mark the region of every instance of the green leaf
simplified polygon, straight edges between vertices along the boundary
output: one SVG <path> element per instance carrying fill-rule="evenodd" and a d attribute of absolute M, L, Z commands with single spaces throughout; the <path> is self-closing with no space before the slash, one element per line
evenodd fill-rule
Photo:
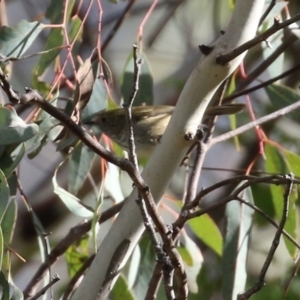
<path fill-rule="evenodd" d="M 277 149 L 266 143 L 265 148 L 266 161 L 265 166 L 266 172 L 273 174 L 285 174 L 289 172 L 286 167 L 286 165 L 282 157 L 278 152 Z M 282 214 L 284 189 L 284 187 L 280 185 L 270 185 L 270 189 L 272 197 L 273 205 L 273 206 L 275 210 L 275 218 L 280 221 Z"/>
<path fill-rule="evenodd" d="M 251 184 L 251 188 L 253 196 L 255 203 L 256 206 L 266 213 L 269 217 L 274 217 L 275 213 L 274 207 L 273 205 L 273 201 L 270 189 L 268 185 L 256 184 L 252 185 Z M 269 221 L 259 213 L 254 214 L 255 223 L 262 226 L 269 224 Z"/>
<path fill-rule="evenodd" d="M 298 212 L 296 204 L 299 200 L 299 187 L 294 186 L 289 198 L 288 217 L 286 221 L 284 229 L 297 241 L 299 236 L 298 225 Z M 288 166 L 288 167 L 295 176 L 299 177 L 300 173 L 300 158 L 297 154 L 287 151 L 283 151 L 284 158 Z M 285 244 L 292 258 L 295 259 L 297 255 L 298 251 L 297 247 L 290 241 L 285 237 L 284 238 Z"/>
<path fill-rule="evenodd" d="M 16 172 L 14 172 L 7 178 L 8 180 L 8 182 L 10 190 L 10 195 L 12 196 L 16 196 L 17 191 L 18 187 L 18 178 Z"/>
<path fill-rule="evenodd" d="M 82 204 L 79 199 L 59 186 L 56 180 L 56 171 L 55 174 L 52 179 L 53 184 L 54 188 L 54 193 L 59 196 L 59 197 L 70 211 L 75 215 L 85 218 L 92 218 L 93 216 L 93 211 Z"/>
<path fill-rule="evenodd" d="M 19 57 L 24 54 L 24 53 L 31 45 L 35 40 L 37 36 L 45 26 L 38 22 L 32 22 L 30 23 L 24 20 L 23 20 L 13 28 L 12 27 L 2 26 L 0 30 L 0 54 L 7 57 L 15 57 L 13 58 Z"/>
<path fill-rule="evenodd" d="M 69 177 L 68 188 L 69 192 L 76 195 L 78 191 L 81 187 L 85 179 L 91 168 L 92 162 L 95 156 L 95 154 L 92 150 L 82 143 L 81 143 L 75 147 L 70 156 L 69 161 Z"/>
<path fill-rule="evenodd" d="M 284 158 L 288 165 L 288 167 L 291 171 L 296 177 L 300 177 L 300 157 L 298 154 L 285 150 L 283 152 Z"/>
<path fill-rule="evenodd" d="M 205 263 L 204 263 L 200 273 L 198 276 L 197 281 L 198 288 L 199 290 L 197 294 L 189 294 L 188 300 L 210 299 L 214 299 L 216 292 L 219 293 L 220 288 L 221 284 L 220 275 L 220 269 L 219 262 L 215 260 L 210 260 Z M 213 280 L 211 276 L 213 270 Z"/>
<path fill-rule="evenodd" d="M 34 87 L 40 91 L 41 91 L 40 86 L 41 82 L 38 79 L 39 76 L 43 74 L 53 61 L 57 57 L 61 51 L 61 49 L 55 49 L 55 48 L 64 46 L 64 33 L 63 28 L 53 28 L 51 30 L 44 48 L 44 51 L 48 51 L 46 53 L 42 54 L 41 58 L 34 71 L 35 76 L 34 77 Z M 67 10 L 65 7 L 66 3 L 62 1 L 52 1 L 48 8 L 46 13 L 46 17 L 50 19 L 52 24 L 57 24 L 62 23 L 64 14 L 66 12 L 66 17 L 65 21 L 68 22 L 73 8 L 74 6 L 75 0 L 67 1 L 68 5 Z"/>
<path fill-rule="evenodd" d="M 31 151 L 30 152 L 27 156 L 31 159 L 38 155 L 43 148 L 44 145 L 48 142 L 49 136 L 50 131 L 57 126 L 60 122 L 56 119 L 48 115 L 47 116 L 43 115 L 43 121 L 40 122 L 38 126 L 39 126 L 39 133 L 32 138 L 27 141 L 26 140 L 26 145 L 27 151 Z"/>
<path fill-rule="evenodd" d="M 16 202 L 15 197 L 10 197 L 13 198 L 8 205 L 8 206 L 1 222 L 1 228 L 3 236 L 3 240 L 4 244 L 9 245 L 11 243 L 16 223 L 17 210 L 17 206 Z M 2 269 L 9 273 L 10 271 L 11 261 L 10 254 L 10 250 L 6 249 L 4 252 L 3 260 Z"/>
<path fill-rule="evenodd" d="M 153 81 L 151 69 L 150 65 L 144 53 L 140 56 L 143 60 L 143 63 L 141 69 L 139 80 L 139 89 L 135 98 L 133 105 L 138 106 L 142 104 L 153 105 Z M 128 103 L 133 91 L 134 81 L 134 66 L 133 53 L 131 53 L 127 61 L 121 83 L 121 90 L 123 98 L 123 103 Z"/>
<path fill-rule="evenodd" d="M 221 234 L 216 224 L 215 223 L 208 214 L 206 214 L 199 217 L 195 218 L 194 218 L 188 221 L 188 224 L 195 235 L 209 247 L 216 253 L 220 256 L 222 255 L 223 239 Z"/>
<path fill-rule="evenodd" d="M 12 153 L 4 152 L 2 155 L 0 161 L 0 167 L 6 176 L 8 179 L 14 171 L 18 166 L 25 153 L 25 147 L 24 143 L 21 143 Z"/>
<path fill-rule="evenodd" d="M 118 278 L 111 292 L 111 295 L 114 300 L 134 300 L 136 299 L 131 292 L 128 287 L 128 285 L 124 276 L 121 274 Z"/>
<path fill-rule="evenodd" d="M 181 256 L 183 260 L 188 266 L 192 266 L 193 264 L 193 258 L 189 251 L 184 247 L 177 247 L 177 250 Z"/>
<path fill-rule="evenodd" d="M 65 8 L 66 2 L 62 1 L 60 1 L 52 0 L 49 6 L 48 7 L 45 15 L 46 17 L 47 18 L 51 20 L 51 23 L 62 23 L 65 12 L 66 14 L 66 21 L 68 21 L 69 20 L 74 6 L 75 0 L 71 0 L 67 2 L 68 4 L 67 8 L 66 6 Z"/>
<path fill-rule="evenodd" d="M 197 278 L 202 267 L 203 259 L 202 253 L 201 252 L 198 246 L 187 234 L 183 233 L 182 234 L 180 240 L 183 243 L 184 247 L 177 248 L 183 260 L 184 264 L 184 268 L 186 273 L 189 291 L 192 293 L 198 293 L 198 287 Z"/>
<path fill-rule="evenodd" d="M 300 93 L 296 90 L 281 84 L 273 84 L 266 87 L 265 90 L 268 95 L 271 102 L 276 110 L 283 108 L 298 101 L 300 97 Z M 291 112 L 288 116 L 296 122 L 298 123 L 299 119 L 299 114 L 298 110 L 294 110 L 296 111 Z"/>
<path fill-rule="evenodd" d="M 8 245 L 9 244 L 11 243 L 15 226 L 16 224 L 17 210 L 17 206 L 15 198 L 12 198 L 14 199 L 10 201 L 8 205 L 5 213 L 3 217 L 1 222 L 1 226 L 3 234 L 4 239 L 4 243 Z"/>
<path fill-rule="evenodd" d="M 266 165 L 266 171 L 272 173 L 279 174 L 286 174 L 295 171 L 295 175 L 299 170 L 299 166 L 296 165 L 300 160 L 298 156 L 290 152 L 286 151 L 278 152 L 278 150 L 270 145 L 266 143 L 265 149 L 265 153 L 267 158 Z M 288 217 L 285 224 L 284 228 L 291 236 L 297 240 L 297 225 L 298 221 L 297 212 L 295 204 L 298 199 L 298 193 L 296 189 L 294 189 L 291 194 L 289 199 L 290 203 L 288 211 Z M 286 187 L 281 185 L 270 185 L 270 189 L 272 196 L 273 206 L 275 210 L 275 217 L 278 222 L 282 219 L 283 209 L 283 204 L 285 191 Z M 285 243 L 288 250 L 292 258 L 295 258 L 296 253 L 297 249 L 288 239 L 284 238 Z"/>
<path fill-rule="evenodd" d="M 55 48 L 63 46 L 63 30 L 60 28 L 53 28 L 50 33 L 48 37 L 47 41 L 45 45 L 44 51 L 48 51 L 45 53 L 43 53 L 39 61 L 39 62 L 34 70 L 34 76 L 36 79 L 44 73 L 45 71 L 59 54 L 61 51 L 61 49 L 55 49 Z M 34 89 L 38 87 L 36 82 L 34 86 Z"/>
<path fill-rule="evenodd" d="M 1 300 L 10 300 L 10 287 L 8 282 L 3 273 L 4 272 L 0 272 L 0 279 L 1 293 L 0 291 Z"/>
<path fill-rule="evenodd" d="M 246 262 L 248 251 L 248 247 L 252 222 L 252 218 L 253 210 L 244 204 L 243 204 L 235 200 L 230 202 L 226 206 L 226 217 L 227 223 L 226 234 L 222 259 L 223 287 L 223 299 L 228 300 L 237 299 L 237 294 L 245 289 L 247 275 L 246 266 Z M 244 191 L 241 197 L 249 203 L 253 203 L 253 199 L 251 189 L 247 187 Z M 242 181 L 237 187 L 237 188 L 244 183 Z"/>
<path fill-rule="evenodd" d="M 35 124 L 27 124 L 18 116 L 13 108 L 8 109 L 0 106 L 0 145 L 5 145 L 16 144 L 20 143 L 29 139 L 38 133 L 38 126 Z"/>
<path fill-rule="evenodd" d="M 70 42 L 73 42 L 73 39 L 76 37 L 79 42 L 82 38 L 82 35 L 80 34 L 78 34 L 80 30 L 82 25 L 82 21 L 77 17 L 79 16 L 74 16 L 70 21 L 69 27 L 68 30 L 68 37 Z"/>
<path fill-rule="evenodd" d="M 89 101 L 83 112 L 82 117 L 83 122 L 88 121 L 92 119 L 96 113 L 99 113 L 99 111 L 106 109 L 108 102 L 108 97 L 107 90 L 103 81 L 102 77 L 99 78 L 99 74 L 97 74 L 94 84 L 91 96 Z"/>
<path fill-rule="evenodd" d="M 145 298 L 145 294 L 147 290 L 149 282 L 151 278 L 153 270 L 155 265 L 154 262 L 156 258 L 154 248 L 148 237 L 149 236 L 144 236 L 141 240 L 139 244 L 140 248 L 140 254 L 141 256 L 138 262 L 136 259 L 134 262 L 135 264 L 139 263 L 138 266 L 138 270 L 136 274 L 135 282 L 133 287 L 132 290 L 137 300 L 138 299 L 143 299 Z"/>
<path fill-rule="evenodd" d="M 0 225 L 4 216 L 8 205 L 10 193 L 9 188 L 6 177 L 5 176 L 1 169 L 0 170 Z"/>
<path fill-rule="evenodd" d="M 87 234 L 84 238 L 82 238 L 77 242 L 71 245 L 66 252 L 65 255 L 67 263 L 68 273 L 71 279 L 74 275 L 76 275 L 84 263 L 89 257 L 89 239 Z"/>
<path fill-rule="evenodd" d="M 3 256 L 4 252 L 3 254 L 4 248 L 4 241 L 2 229 L 0 226 L 0 270 L 2 270 L 2 266 Z M 1 288 L 0 290 L 1 292 Z"/>

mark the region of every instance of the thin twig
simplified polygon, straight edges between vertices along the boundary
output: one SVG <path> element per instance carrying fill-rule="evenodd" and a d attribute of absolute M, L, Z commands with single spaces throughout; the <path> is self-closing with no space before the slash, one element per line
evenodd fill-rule
<path fill-rule="evenodd" d="M 282 300 L 286 299 L 287 295 L 288 292 L 291 286 L 293 280 L 297 275 L 299 271 L 300 267 L 300 261 L 298 258 L 298 262 L 297 260 L 296 265 L 291 274 L 289 278 L 285 284 L 284 290 L 282 295 L 281 300 Z M 299 257 L 299 253 L 298 251 L 298 255 Z"/>
<path fill-rule="evenodd" d="M 163 249 L 162 244 L 160 243 L 153 226 L 151 219 L 150 219 L 146 208 L 145 201 L 140 197 L 136 201 L 141 211 L 142 217 L 144 222 L 145 228 L 149 236 L 156 253 L 158 263 L 161 264 L 164 276 L 163 275 L 166 294 L 168 300 L 174 300 L 175 296 L 173 284 L 173 278 L 174 268 L 171 262 L 170 258 L 167 254 Z"/>
<path fill-rule="evenodd" d="M 147 209 L 147 211 L 156 227 L 157 230 L 161 236 L 163 243 L 163 248 L 168 256 L 163 257 L 163 261 L 167 261 L 166 265 L 167 267 L 169 259 L 172 265 L 175 270 L 175 276 L 177 280 L 178 292 L 178 299 L 186 299 L 188 290 L 187 287 L 187 282 L 182 260 L 181 257 L 176 249 L 172 236 L 168 228 L 163 221 L 160 215 L 158 214 L 156 206 L 151 194 L 150 190 L 146 198 L 144 198 Z M 162 270 L 164 274 L 168 275 L 169 270 L 162 267 Z M 170 279 L 165 278 L 166 282 Z M 158 262 L 160 259 L 158 256 Z M 164 264 L 161 266 L 165 266 Z"/>
<path fill-rule="evenodd" d="M 175 273 L 177 277 L 179 289 L 178 294 L 181 295 L 186 294 L 186 277 L 180 255 L 177 252 L 168 232 L 168 229 L 159 215 L 157 211 L 155 202 L 149 189 L 145 188 L 144 190 L 147 195 L 139 199 L 137 203 L 138 203 L 141 211 L 145 226 L 156 251 L 158 261 L 162 263 L 162 268 L 164 276 L 165 288 L 169 299 L 174 299 L 174 289 L 172 284 L 173 278 L 173 271 L 175 268 Z M 135 167 L 136 171 L 138 171 L 138 164 L 135 152 L 134 134 L 132 121 L 131 108 L 139 87 L 139 78 L 142 61 L 137 56 L 137 52 L 138 48 L 135 44 L 133 47 L 134 69 L 134 80 L 132 93 L 128 102 L 123 105 L 127 118 L 129 134 L 129 152 L 130 158 Z M 148 212 L 158 231 L 162 238 L 166 252 L 161 250 L 162 246 L 158 242 L 158 240 L 155 235 L 155 231 L 151 221 L 148 219 Z M 148 211 L 144 210 L 144 203 L 145 203 Z"/>
<path fill-rule="evenodd" d="M 260 177 L 256 177 L 252 176 L 253 178 L 252 180 L 248 180 L 240 186 L 230 195 L 225 197 L 220 201 L 211 205 L 194 212 L 192 212 L 184 218 L 186 218 L 185 222 L 186 221 L 193 218 L 200 216 L 223 204 L 225 204 L 232 200 L 236 199 L 241 192 L 246 188 L 254 184 L 261 183 L 270 183 L 279 185 L 280 184 L 287 184 L 287 180 L 284 176 L 274 175 L 272 176 Z M 202 196 L 198 195 L 196 199 L 192 202 L 194 205 L 199 201 L 201 200 Z M 300 180 L 298 180 L 294 179 L 294 183 L 300 184 Z M 177 219 L 173 224 L 174 228 L 177 225 Z M 205 192 L 207 192 L 206 189 Z M 245 176 L 240 176 L 243 177 Z"/>
<path fill-rule="evenodd" d="M 220 55 L 216 59 L 216 63 L 221 65 L 225 65 L 226 64 L 244 52 L 248 50 L 256 45 L 261 42 L 265 40 L 272 35 L 281 29 L 282 29 L 299 20 L 300 20 L 300 14 L 298 14 L 293 17 L 283 22 L 279 22 L 281 21 L 277 18 L 274 18 L 274 24 L 268 29 L 261 34 L 255 37 L 251 40 L 245 43 L 231 51 L 225 54 Z"/>
<path fill-rule="evenodd" d="M 132 119 L 132 109 L 131 109 L 136 96 L 139 89 L 139 78 L 141 70 L 142 62 L 142 60 L 137 58 L 137 52 L 138 48 L 137 45 L 133 45 L 133 52 L 134 74 L 134 78 L 132 92 L 128 100 L 128 102 L 124 103 L 123 106 L 125 110 L 126 119 L 127 123 L 128 137 L 129 158 L 135 167 L 136 170 L 138 170 L 138 163 L 136 153 L 136 147 L 134 139 L 135 137 Z"/>
<path fill-rule="evenodd" d="M 294 35 L 296 34 L 289 33 L 288 35 L 282 42 L 274 51 L 274 52 L 265 59 L 253 70 L 247 75 L 247 78 L 241 81 L 237 84 L 237 90 L 243 90 L 251 83 L 255 80 L 257 80 L 258 76 L 264 72 L 288 47 L 295 42 L 298 41 L 298 36 Z"/>
<path fill-rule="evenodd" d="M 38 292 L 32 297 L 28 300 L 35 300 L 39 298 L 43 295 L 44 295 L 46 291 L 50 288 L 57 282 L 61 279 L 60 278 L 58 274 L 55 274 L 51 279 L 49 283 Z"/>
<path fill-rule="evenodd" d="M 300 100 L 292 104 L 274 112 L 249 123 L 229 132 L 225 133 L 214 138 L 209 142 L 208 146 L 209 148 L 216 144 L 227 140 L 243 133 L 257 126 L 276 119 L 287 114 L 300 107 Z"/>
<path fill-rule="evenodd" d="M 49 254 L 49 243 L 46 232 L 43 232 L 43 228 L 40 222 L 37 217 L 35 215 L 33 210 L 25 193 L 19 180 L 18 181 L 18 189 L 20 193 L 22 199 L 23 199 L 31 218 L 37 235 L 40 239 L 44 249 L 40 249 L 45 253 L 42 253 L 45 261 L 49 260 L 48 259 Z M 45 269 L 45 275 L 47 271 L 49 273 L 49 277 L 51 277 L 51 270 L 49 265 L 47 265 Z M 33 294 L 36 290 L 32 289 L 31 288 L 29 296 Z M 50 286 L 47 288 L 50 288 L 52 284 L 49 282 Z M 49 291 L 52 293 L 52 290 Z"/>
<path fill-rule="evenodd" d="M 272 0 L 267 8 L 261 17 L 260 22 L 259 20 L 259 25 L 261 25 L 264 21 L 275 5 L 276 4 L 276 0 Z"/>
<path fill-rule="evenodd" d="M 194 164 L 189 180 L 189 182 L 187 188 L 186 196 L 183 203 L 182 212 L 184 212 L 187 208 L 187 206 L 196 196 L 198 186 L 201 172 L 205 155 L 207 151 L 207 149 L 206 144 L 200 141 L 199 141 L 195 147 L 196 151 L 195 155 Z"/>
<path fill-rule="evenodd" d="M 184 215 L 180 215 L 178 219 L 172 224 L 174 229 L 173 239 L 175 238 L 176 232 L 178 232 L 177 228 L 182 228 L 185 223 L 190 219 L 201 216 L 229 202 L 233 200 L 239 199 L 239 194 L 246 188 L 254 184 L 261 183 L 266 183 L 279 185 L 280 184 L 287 184 L 287 180 L 284 176 L 280 175 L 275 175 L 263 177 L 258 177 L 246 175 L 238 176 L 233 178 L 222 181 L 206 189 L 203 189 L 197 196 L 190 204 L 190 208 L 199 208 L 198 204 L 204 196 L 214 190 L 223 186 L 227 185 L 228 183 L 239 182 L 248 180 L 240 186 L 230 195 L 225 197 L 219 201 L 213 204 L 199 210 Z M 300 244 L 287 233 L 284 230 L 283 233 L 299 250 L 300 248 Z M 242 202 L 247 205 L 260 213 L 259 209 L 253 206 L 247 202 Z M 294 179 L 294 184 L 300 184 L 300 179 Z M 277 228 L 279 228 L 277 224 L 273 222 L 269 222 Z M 261 215 L 265 216 L 264 214 Z"/>
<path fill-rule="evenodd" d="M 84 262 L 80 268 L 72 278 L 66 287 L 63 295 L 62 300 L 67 300 L 74 289 L 75 286 L 79 279 L 83 276 L 84 272 L 88 269 L 93 261 L 95 254 L 93 254 Z"/>
<path fill-rule="evenodd" d="M 277 230 L 273 239 L 272 244 L 260 273 L 257 282 L 251 287 L 246 291 L 238 295 L 237 300 L 244 300 L 248 299 L 262 288 L 265 284 L 265 277 L 270 265 L 272 261 L 277 248 L 279 244 L 282 233 L 288 214 L 289 200 L 294 182 L 294 176 L 291 172 L 290 174 L 285 176 L 288 181 L 284 197 L 284 204 L 283 206 L 282 217 Z"/>
<path fill-rule="evenodd" d="M 270 217 L 262 210 L 253 204 L 250 203 L 246 201 L 239 197 L 236 198 L 238 199 L 235 199 L 242 203 L 243 203 L 251 208 L 262 216 L 272 225 L 276 228 L 278 229 L 279 225 Z M 300 245 L 289 233 L 284 230 L 282 231 L 283 235 L 287 238 L 300 250 Z"/>
<path fill-rule="evenodd" d="M 207 188 L 201 190 L 192 202 L 190 203 L 188 208 L 191 210 L 198 207 L 198 205 L 203 197 L 204 197 L 211 192 L 216 190 L 229 184 L 237 184 L 241 182 L 242 181 L 251 181 L 255 183 L 257 183 L 257 179 L 259 182 L 270 182 L 276 180 L 280 181 L 282 179 L 282 175 L 271 175 L 263 178 L 254 176 L 252 175 L 238 175 L 231 178 L 220 181 L 215 184 L 214 184 Z"/>
<path fill-rule="evenodd" d="M 74 122 L 64 113 L 52 105 L 43 98 L 37 91 L 27 88 L 25 94 L 20 94 L 14 91 L 7 80 L 4 73 L 0 66 L 0 85 L 6 94 L 9 100 L 13 103 L 19 103 L 26 104 L 37 105 L 52 116 L 58 120 L 80 139 L 83 143 L 101 157 L 117 166 L 122 170 L 126 171 L 136 186 L 142 194 L 147 190 L 147 186 L 143 180 L 139 172 L 135 168 L 131 162 L 126 159 L 123 159 L 118 157 L 107 150 L 100 144 L 88 133 L 86 129 L 78 125 Z"/>
<path fill-rule="evenodd" d="M 47 257 L 46 261 L 41 264 L 23 292 L 25 297 L 25 298 L 32 294 L 34 290 L 45 275 L 49 267 L 55 263 L 60 256 L 64 254 L 71 245 L 82 238 L 82 236 L 86 234 L 91 229 L 92 225 L 92 220 L 88 220 L 90 221 L 85 221 L 71 228 L 64 238 L 62 238 L 60 242 L 53 248 Z M 100 224 L 112 217 L 120 211 L 125 202 L 124 201 L 117 204 L 103 212 L 98 220 L 99 224 Z"/>
<path fill-rule="evenodd" d="M 145 300 L 151 300 L 156 299 L 157 294 L 162 278 L 162 269 L 160 264 L 156 264 L 153 271 L 151 279 L 148 285 L 148 288 L 145 296 Z"/>
<path fill-rule="evenodd" d="M 300 63 L 286 71 L 281 74 L 263 82 L 263 83 L 256 85 L 250 88 L 241 90 L 242 91 L 236 92 L 234 93 L 229 96 L 225 97 L 223 102 L 224 104 L 230 102 L 238 97 L 251 93 L 259 89 L 266 87 L 271 84 L 291 74 L 296 71 L 300 68 Z"/>

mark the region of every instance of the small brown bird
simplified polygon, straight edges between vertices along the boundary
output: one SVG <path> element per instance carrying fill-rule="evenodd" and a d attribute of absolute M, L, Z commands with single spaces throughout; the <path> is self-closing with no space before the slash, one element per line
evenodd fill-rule
<path fill-rule="evenodd" d="M 147 157 L 151 155 L 156 145 L 164 133 L 169 122 L 174 109 L 174 107 L 172 106 L 159 105 L 161 106 L 140 106 L 132 107 L 132 121 L 136 150 L 139 156 Z M 94 119 L 90 124 L 98 125 L 103 133 L 125 149 L 128 150 L 128 129 L 126 125 L 126 116 L 123 108 L 120 108 L 98 113 Z M 244 104 L 228 104 L 214 107 L 208 107 L 205 113 L 204 119 L 210 117 L 218 115 L 224 115 L 235 114 L 244 109 Z"/>

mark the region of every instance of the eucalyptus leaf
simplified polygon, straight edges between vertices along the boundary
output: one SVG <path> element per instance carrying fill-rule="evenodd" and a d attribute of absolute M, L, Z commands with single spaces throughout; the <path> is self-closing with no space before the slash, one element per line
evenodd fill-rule
<path fill-rule="evenodd" d="M 206 214 L 196 218 L 191 219 L 187 222 L 193 232 L 196 236 L 216 253 L 221 257 L 222 253 L 223 239 L 219 229 L 211 217 L 207 214 Z"/>
<path fill-rule="evenodd" d="M 197 277 L 202 267 L 203 259 L 203 257 L 200 249 L 198 246 L 186 233 L 182 233 L 181 238 L 182 244 L 183 242 L 183 247 L 178 248 L 178 250 L 183 260 L 184 264 L 184 268 L 186 273 L 189 290 L 190 292 L 194 293 L 198 293 L 198 288 Z"/>
<path fill-rule="evenodd" d="M 142 53 L 141 58 L 143 62 L 141 68 L 139 79 L 139 88 L 136 95 L 133 105 L 138 106 L 144 104 L 149 105 L 153 105 L 153 82 L 152 73 L 151 69 L 150 64 L 145 54 L 146 53 Z M 131 53 L 126 63 L 121 83 L 121 90 L 123 98 L 124 103 L 128 103 L 132 94 L 135 81 L 134 66 L 133 53 Z"/>
<path fill-rule="evenodd" d="M 223 300 L 237 300 L 237 295 L 245 289 L 247 277 L 246 263 L 249 247 L 248 249 L 250 235 L 250 231 L 252 223 L 252 219 L 253 209 L 236 200 L 227 203 L 226 208 L 226 216 L 227 224 L 222 261 L 223 287 Z M 253 203 L 251 188 L 246 188 L 243 193 L 242 198 L 248 202 Z M 244 183 L 242 181 L 238 186 L 238 187 Z"/>
<path fill-rule="evenodd" d="M 284 174 L 292 172 L 297 176 L 299 175 L 299 166 L 300 160 L 299 156 L 289 151 L 280 151 L 276 148 L 268 144 L 265 147 L 265 151 L 267 159 L 266 164 L 266 170 L 267 172 Z M 284 228 L 294 239 L 298 240 L 298 214 L 296 206 L 296 201 L 297 203 L 299 197 L 297 188 L 295 188 L 290 192 L 288 211 L 288 217 L 285 224 Z M 287 186 L 277 185 L 270 185 L 270 191 L 272 195 L 273 206 L 275 210 L 275 217 L 278 223 L 279 223 L 282 218 L 285 192 Z M 295 259 L 298 251 L 294 244 L 284 237 L 285 244 L 292 258 Z"/>
<path fill-rule="evenodd" d="M 59 186 L 56 179 L 56 174 L 55 174 L 52 179 L 53 184 L 54 188 L 54 193 L 59 196 L 59 197 L 70 211 L 75 215 L 85 218 L 92 218 L 94 214 L 93 211 L 89 209 L 81 203 L 79 199 L 72 194 L 68 192 L 64 189 Z"/>
<path fill-rule="evenodd" d="M 70 156 L 69 161 L 69 181 L 68 186 L 70 193 L 75 194 L 77 194 L 78 191 L 81 187 L 89 171 L 90 171 L 92 162 L 95 156 L 95 154 L 92 150 L 82 143 L 81 143 L 75 147 Z"/>
<path fill-rule="evenodd" d="M 0 299 L 3 300 L 10 300 L 10 286 L 8 282 L 3 273 L 4 272 L 0 272 Z"/>
<path fill-rule="evenodd" d="M 3 173 L 1 169 L 0 170 L 0 225 L 4 216 L 8 205 L 10 193 L 8 183 L 4 173 Z"/>
<path fill-rule="evenodd" d="M 283 108 L 289 105 L 294 103 L 300 99 L 300 95 L 299 91 L 296 90 L 284 85 L 280 84 L 273 84 L 266 87 L 265 90 L 268 95 L 271 102 L 276 110 Z M 297 109 L 289 114 L 288 117 L 293 119 L 294 121 L 298 123 L 299 121 L 300 114 L 299 113 L 299 109 Z"/>
<path fill-rule="evenodd" d="M 38 126 L 35 124 L 26 124 L 17 114 L 13 108 L 7 109 L 9 108 L 0 107 L 0 145 L 4 145 L 17 144 L 27 140 L 31 138 L 38 133 Z"/>
<path fill-rule="evenodd" d="M 133 293 L 129 290 L 127 282 L 124 276 L 122 275 L 120 275 L 117 280 L 111 292 L 111 294 L 114 300 L 135 300 L 138 299 L 134 297 Z"/>
<path fill-rule="evenodd" d="M 12 57 L 16 58 L 21 56 L 32 44 L 35 40 L 37 36 L 46 26 L 38 22 L 28 22 L 23 20 L 14 27 L 1 26 L 0 31 L 0 55 L 7 57 Z"/>

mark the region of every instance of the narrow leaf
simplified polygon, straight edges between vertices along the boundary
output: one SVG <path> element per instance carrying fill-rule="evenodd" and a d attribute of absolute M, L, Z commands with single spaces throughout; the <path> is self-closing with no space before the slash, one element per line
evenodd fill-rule
<path fill-rule="evenodd" d="M 9 108 L 0 107 L 0 145 L 5 145 L 16 144 L 20 143 L 29 139 L 38 133 L 38 126 L 35 124 L 26 124 L 17 114 L 13 108 L 7 109 Z"/>
<path fill-rule="evenodd" d="M 299 173 L 299 168 L 298 164 L 300 161 L 299 157 L 297 155 L 285 150 L 280 152 L 275 148 L 267 144 L 265 148 L 266 158 L 267 156 L 266 167 L 266 171 L 271 173 L 284 174 L 292 172 Z M 295 204 L 298 199 L 298 193 L 297 189 L 294 189 L 291 194 L 289 199 L 290 203 L 288 210 L 288 217 L 285 224 L 284 228 L 293 238 L 297 239 L 298 233 L 298 219 L 297 212 Z M 270 185 L 270 189 L 272 196 L 273 205 L 275 212 L 275 217 L 278 223 L 281 220 L 283 211 L 283 205 L 285 190 L 286 187 L 281 185 Z M 284 238 L 285 243 L 288 250 L 292 258 L 295 258 L 297 251 L 295 245 L 291 243 L 288 239 Z"/>
<path fill-rule="evenodd" d="M 0 270 L 2 270 L 3 252 L 4 250 L 4 240 L 3 235 L 2 228 L 0 225 Z"/>
<path fill-rule="evenodd" d="M 223 287 L 223 298 L 226 300 L 236 300 L 238 293 L 242 292 L 245 288 L 247 276 L 246 267 L 246 262 L 248 250 L 248 246 L 252 221 L 252 209 L 238 201 L 231 201 L 226 206 L 226 217 L 227 223 L 226 234 L 222 259 Z M 253 204 L 251 189 L 247 188 L 244 192 L 243 199 Z"/>
<path fill-rule="evenodd" d="M 74 214 L 80 217 L 87 218 L 92 218 L 93 216 L 93 211 L 88 209 L 82 204 L 81 204 L 79 199 L 59 186 L 56 180 L 56 172 L 52 179 L 53 184 L 54 188 L 54 193 L 59 196 L 59 197 L 70 211 Z"/>
<path fill-rule="evenodd" d="M 1 55 L 8 57 L 15 57 L 13 58 L 19 57 L 24 54 L 24 53 L 32 44 L 35 40 L 37 36 L 45 26 L 38 22 L 28 22 L 23 19 L 20 23 L 13 27 L 2 26 L 0 30 L 0 51 Z"/>
<path fill-rule="evenodd" d="M 136 299 L 128 288 L 128 286 L 125 277 L 122 275 L 121 274 L 118 278 L 116 283 L 113 288 L 111 292 L 112 298 L 115 300 L 134 300 Z"/>
<path fill-rule="evenodd" d="M 203 257 L 200 249 L 198 246 L 187 234 L 183 233 L 181 238 L 182 244 L 183 242 L 184 247 L 177 248 L 182 258 L 184 263 L 184 267 L 187 277 L 188 286 L 191 293 L 198 293 L 198 285 L 197 280 L 198 274 L 199 274 L 202 267 L 203 259 Z"/>
<path fill-rule="evenodd" d="M 10 193 L 8 183 L 6 178 L 4 174 L 0 168 L 0 225 L 5 214 L 8 204 Z"/>
<path fill-rule="evenodd" d="M 12 197 L 13 198 L 8 205 L 5 213 L 2 219 L 1 224 L 4 239 L 4 243 L 8 244 L 6 245 L 10 244 L 10 243 L 12 239 L 14 230 L 16 223 L 17 211 L 17 207 L 16 200 Z"/>
<path fill-rule="evenodd" d="M 10 287 L 8 282 L 3 273 L 4 272 L 0 272 L 0 288 L 1 286 L 0 292 L 0 296 L 1 300 L 10 300 Z"/>
<path fill-rule="evenodd" d="M 68 188 L 69 192 L 73 194 L 77 194 L 78 191 L 81 187 L 87 175 L 90 170 L 92 162 L 95 156 L 95 153 L 89 148 L 82 143 L 80 143 L 80 144 L 76 146 L 72 152 L 70 157 L 69 160 L 69 179 Z"/>
<path fill-rule="evenodd" d="M 197 218 L 194 218 L 188 221 L 188 224 L 195 235 L 216 253 L 220 256 L 222 255 L 223 238 L 217 226 L 213 220 L 212 220 L 208 214 L 206 214 L 202 216 Z"/>
<path fill-rule="evenodd" d="M 271 102 L 276 110 L 283 108 L 298 101 L 300 97 L 300 93 L 296 90 L 284 85 L 280 84 L 273 84 L 266 87 L 265 90 L 268 95 Z M 296 122 L 298 123 L 299 119 L 299 112 L 300 111 L 296 110 L 292 112 L 288 115 L 288 116 Z"/>

